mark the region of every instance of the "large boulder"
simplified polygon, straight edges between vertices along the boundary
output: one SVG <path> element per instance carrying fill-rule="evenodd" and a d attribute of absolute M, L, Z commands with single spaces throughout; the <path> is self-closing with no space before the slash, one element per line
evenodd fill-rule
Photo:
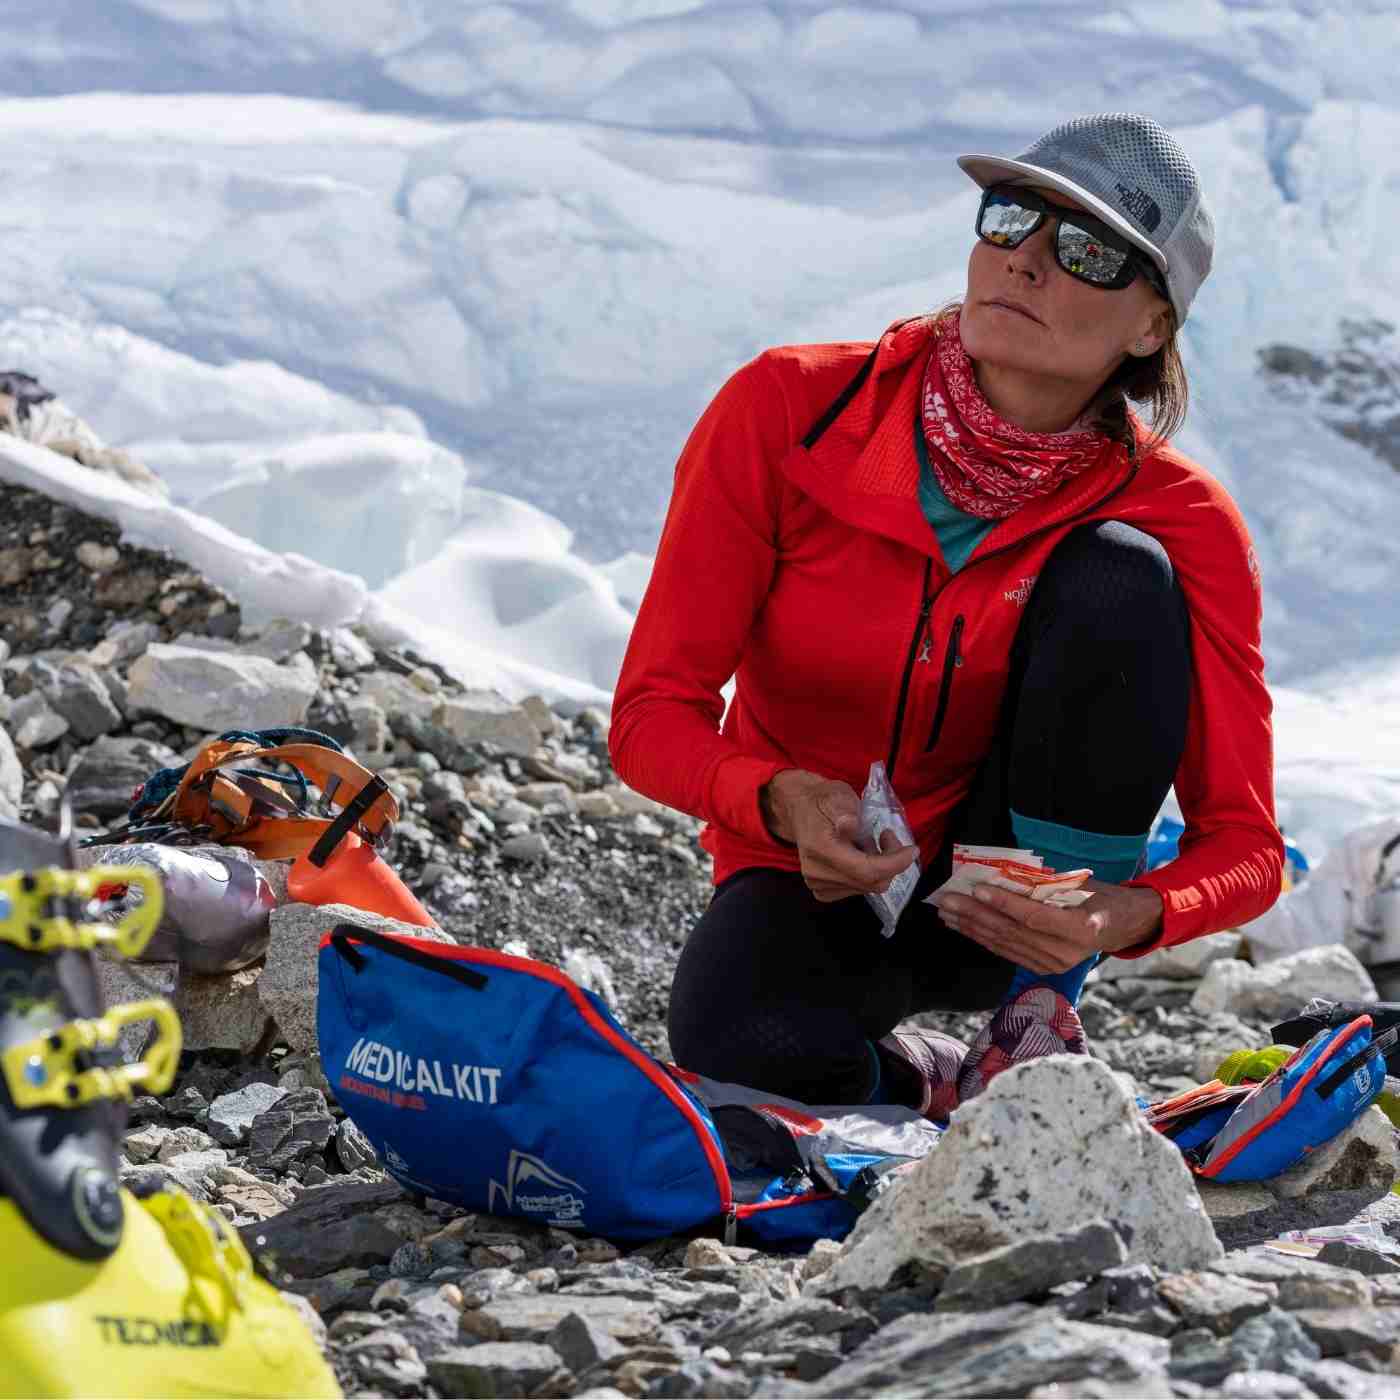
<path fill-rule="evenodd" d="M 1338 1002 L 1378 1000 L 1375 984 L 1355 955 L 1342 944 L 1330 944 L 1304 950 L 1257 968 L 1234 958 L 1211 963 L 1191 1000 L 1191 1009 L 1201 1015 L 1229 1012 L 1247 1019 L 1281 1020 L 1293 1015 L 1315 996 Z"/>
<path fill-rule="evenodd" d="M 132 711 L 147 711 L 210 734 L 232 729 L 255 729 L 302 724 L 318 687 L 318 674 L 310 661 L 283 665 L 262 657 L 155 642 L 130 667 L 128 701 Z"/>
<path fill-rule="evenodd" d="M 317 1004 L 319 948 L 323 935 L 340 923 L 353 923 L 376 931 L 450 943 L 454 940 L 438 929 L 421 927 L 342 904 L 317 906 L 292 902 L 274 910 L 270 918 L 271 939 L 265 965 L 257 982 L 257 993 L 267 1013 L 271 1015 L 288 1044 L 300 1053 L 317 1051 Z"/>
<path fill-rule="evenodd" d="M 959 1262 L 1030 1235 L 1059 1233 L 1098 1219 L 1106 1220 L 1125 1241 L 1129 1261 L 1175 1270 L 1204 1267 L 1222 1252 L 1179 1151 L 1147 1123 L 1126 1080 L 1090 1057 L 1051 1056 L 1011 1067 L 995 1078 L 985 1093 L 956 1110 L 938 1146 L 863 1215 L 831 1269 L 808 1287 L 827 1295 L 847 1289 L 878 1290 L 909 1269 L 938 1285 Z"/>

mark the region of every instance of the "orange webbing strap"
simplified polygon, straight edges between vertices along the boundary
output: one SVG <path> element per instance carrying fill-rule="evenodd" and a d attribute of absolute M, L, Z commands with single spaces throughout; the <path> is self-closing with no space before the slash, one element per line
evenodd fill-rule
<path fill-rule="evenodd" d="M 172 809 L 172 819 L 186 824 L 212 826 L 216 840 L 242 847 L 267 860 L 293 857 L 319 849 L 329 836 L 320 864 L 345 831 L 354 830 L 374 844 L 399 816 L 398 802 L 381 779 L 341 751 L 303 742 L 262 748 L 246 740 L 214 741 L 199 751 L 178 787 Z M 217 770 L 235 764 L 255 764 L 278 761 L 294 766 L 321 791 L 324 806 L 339 812 L 335 818 L 254 816 L 251 794 Z"/>

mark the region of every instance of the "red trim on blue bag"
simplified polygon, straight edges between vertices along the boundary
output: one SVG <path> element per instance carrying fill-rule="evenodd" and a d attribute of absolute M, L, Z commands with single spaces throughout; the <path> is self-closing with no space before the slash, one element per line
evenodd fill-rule
<path fill-rule="evenodd" d="M 1373 1026 L 1372 1018 L 1364 1013 L 1346 1026 L 1343 1033 L 1335 1038 L 1328 1047 L 1328 1054 L 1318 1057 L 1305 1074 L 1300 1077 L 1287 1097 L 1268 1115 L 1228 1148 L 1219 1159 L 1210 1164 L 1209 1172 L 1201 1170 L 1199 1174 L 1212 1177 L 1230 1162 L 1265 1130 L 1279 1120 L 1295 1104 L 1305 1089 L 1332 1057 L 1335 1052 L 1362 1030 Z M 1298 1057 L 1294 1056 L 1279 1069 L 1284 1069 Z"/>
<path fill-rule="evenodd" d="M 837 1198 L 837 1193 L 830 1191 L 812 1191 L 805 1193 L 796 1193 L 787 1197 L 733 1206 L 733 1212 L 736 1217 L 743 1218 L 769 1210 Z"/>
<path fill-rule="evenodd" d="M 723 1155 L 692 1102 L 660 1066 L 636 1046 L 630 1044 L 602 1019 L 577 985 L 563 971 L 537 961 L 486 949 L 460 946 L 395 934 L 403 942 L 427 954 L 448 960 L 472 962 L 519 971 L 549 981 L 567 992 L 585 1021 L 650 1080 L 680 1111 L 695 1133 L 713 1173 L 721 1199 L 721 1210 L 727 1214 L 734 1210 L 732 1185 Z M 325 933 L 319 946 L 324 949 L 331 941 L 331 933 Z"/>

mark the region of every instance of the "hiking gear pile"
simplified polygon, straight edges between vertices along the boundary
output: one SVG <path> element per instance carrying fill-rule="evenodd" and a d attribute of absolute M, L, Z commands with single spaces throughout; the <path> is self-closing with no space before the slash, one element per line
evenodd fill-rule
<path fill-rule="evenodd" d="M 135 793 L 125 826 L 83 844 L 111 843 L 238 847 L 263 860 L 292 859 L 287 893 L 294 902 L 315 904 L 341 902 L 428 928 L 434 921 L 379 855 L 392 836 L 400 807 L 383 778 L 360 765 L 332 736 L 299 726 L 250 731 L 230 730 L 206 742 L 189 763 L 157 770 Z M 205 938 L 206 957 L 242 958 L 232 927 L 238 926 L 253 945 L 262 897 L 243 888 L 229 888 L 221 917 L 230 931 L 226 938 Z M 179 903 L 198 919 L 197 909 L 211 898 L 217 875 L 207 867 L 197 875 L 187 862 L 170 862 L 183 873 Z"/>
<path fill-rule="evenodd" d="M 76 868 L 65 808 L 59 837 L 0 820 L 0 1236 L 6 1261 L 0 1279 L 0 1396 L 147 1395 L 338 1396 L 339 1389 L 299 1317 L 259 1278 L 238 1236 L 221 1216 L 172 1186 L 148 1192 L 141 1201 L 118 1185 L 118 1149 L 127 1123 L 126 1105 L 136 1092 L 162 1094 L 173 1084 L 181 1046 L 180 1024 L 170 1004 L 156 998 L 103 1010 L 94 953 L 139 958 L 162 919 L 161 887 L 155 873 L 135 866 Z M 115 925 L 95 921 L 100 886 L 115 880 L 141 889 L 144 899 Z M 123 1028 L 145 1021 L 153 1028 L 138 1059 L 123 1064 L 117 1042 Z"/>

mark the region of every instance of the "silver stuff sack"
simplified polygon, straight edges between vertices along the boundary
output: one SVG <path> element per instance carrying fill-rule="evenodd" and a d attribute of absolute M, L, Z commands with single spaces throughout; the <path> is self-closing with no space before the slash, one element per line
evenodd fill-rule
<path fill-rule="evenodd" d="M 177 962 L 182 971 L 205 975 L 237 971 L 263 956 L 270 940 L 270 914 L 278 903 L 276 892 L 253 858 L 240 848 L 219 846 L 183 847 L 143 843 L 128 845 L 106 845 L 83 848 L 78 853 L 78 865 L 143 865 L 156 871 L 162 879 L 166 908 L 161 922 L 142 955 L 141 962 Z M 128 908 L 127 901 L 141 898 L 134 888 L 111 906 L 106 917 L 119 918 Z"/>

